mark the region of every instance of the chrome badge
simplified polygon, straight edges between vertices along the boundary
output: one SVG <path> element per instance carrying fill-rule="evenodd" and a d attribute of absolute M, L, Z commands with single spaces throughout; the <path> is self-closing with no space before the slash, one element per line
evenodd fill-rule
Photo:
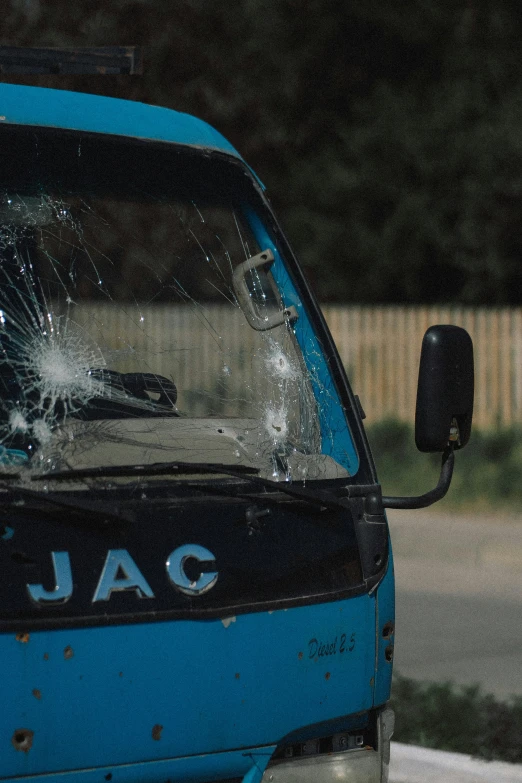
<path fill-rule="evenodd" d="M 197 544 L 185 544 L 172 551 L 167 558 L 165 566 L 169 584 L 182 594 L 196 596 L 204 594 L 216 584 L 219 575 L 215 567 L 215 556 L 206 548 Z M 132 592 L 138 600 L 154 598 L 154 593 L 139 567 L 126 549 L 110 549 L 107 553 L 92 599 L 92 603 L 108 602 L 114 592 Z M 47 589 L 41 584 L 27 584 L 26 589 L 31 600 L 38 605 L 61 605 L 67 603 L 73 595 L 74 583 L 70 558 L 68 551 L 51 552 L 54 587 Z"/>

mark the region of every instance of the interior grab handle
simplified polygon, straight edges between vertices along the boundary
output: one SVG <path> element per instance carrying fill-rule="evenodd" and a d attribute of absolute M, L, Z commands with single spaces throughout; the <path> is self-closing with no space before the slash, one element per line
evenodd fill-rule
<path fill-rule="evenodd" d="M 269 250 L 265 250 L 238 265 L 234 271 L 232 281 L 234 291 L 240 306 L 250 326 L 258 331 L 266 331 L 288 322 L 292 323 L 298 320 L 298 313 L 293 305 L 275 312 L 268 313 L 269 306 L 262 303 L 256 305 L 255 297 L 247 284 L 247 276 L 250 272 L 254 285 L 256 281 L 256 272 L 268 272 L 274 261 L 274 254 Z M 262 292 L 261 276 L 258 281 L 260 291 Z"/>

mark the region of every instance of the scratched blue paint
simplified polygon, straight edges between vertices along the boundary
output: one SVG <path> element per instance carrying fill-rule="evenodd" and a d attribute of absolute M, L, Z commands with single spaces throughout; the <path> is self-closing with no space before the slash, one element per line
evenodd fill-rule
<path fill-rule="evenodd" d="M 234 749 L 270 746 L 299 727 L 370 709 L 372 703 L 375 650 L 375 619 L 373 599 L 366 595 L 327 604 L 239 616 L 226 627 L 222 621 L 178 621 L 111 627 L 31 632 L 27 644 L 16 640 L 14 633 L 0 635 L 0 653 L 4 672 L 9 672 L 9 688 L 3 688 L 0 716 L 0 781 L 32 774 L 110 766 L 221 753 Z M 28 753 L 17 751 L 10 742 L 15 729 L 28 728 L 34 732 L 33 746 Z M 318 655 L 313 639 L 324 645 L 335 646 L 335 653 Z M 152 730 L 155 725 L 163 726 L 160 740 L 153 739 Z M 350 653 L 348 641 L 353 633 L 356 641 Z M 346 634 L 344 652 L 340 652 L 342 634 Z M 71 647 L 73 656 L 65 657 L 64 649 Z"/>
<path fill-rule="evenodd" d="M 0 88 L 0 124 L 19 124 L 33 126 L 51 127 L 101 133 L 114 134 L 136 138 L 159 140 L 223 151 L 240 159 L 239 153 L 219 132 L 203 121 L 190 115 L 161 107 L 153 106 L 137 102 L 69 91 L 16 85 L 1 83 Z"/>
<path fill-rule="evenodd" d="M 392 663 L 386 660 L 385 651 L 389 645 L 394 645 L 394 634 L 388 639 L 383 638 L 382 629 L 387 622 L 395 623 L 395 601 L 394 578 L 394 567 L 392 550 L 390 541 L 390 553 L 387 571 L 376 592 L 376 610 L 377 630 L 376 634 L 378 643 L 376 662 L 374 703 L 376 707 L 383 704 L 390 698 L 392 672 Z"/>
<path fill-rule="evenodd" d="M 359 465 L 359 458 L 343 412 L 339 396 L 332 379 L 324 354 L 305 309 L 281 258 L 279 251 L 259 217 L 251 208 L 244 206 L 244 213 L 259 245 L 263 250 L 271 249 L 275 260 L 270 270 L 280 291 L 285 308 L 294 305 L 297 310 L 299 317 L 293 328 L 297 340 L 310 376 L 314 394 L 318 405 L 318 412 L 322 441 L 322 453 L 330 456 L 346 468 L 350 475 L 356 475 Z"/>

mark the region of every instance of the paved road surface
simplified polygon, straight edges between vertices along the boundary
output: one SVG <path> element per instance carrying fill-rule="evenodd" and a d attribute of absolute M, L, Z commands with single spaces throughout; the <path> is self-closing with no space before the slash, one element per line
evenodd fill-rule
<path fill-rule="evenodd" d="M 484 689 L 503 699 L 514 693 L 522 696 L 522 515 L 514 518 L 461 518 L 428 511 L 392 512 L 389 516 L 394 547 L 397 588 L 395 668 L 402 674 L 417 679 L 443 681 L 450 679 L 463 684 L 479 683 Z"/>

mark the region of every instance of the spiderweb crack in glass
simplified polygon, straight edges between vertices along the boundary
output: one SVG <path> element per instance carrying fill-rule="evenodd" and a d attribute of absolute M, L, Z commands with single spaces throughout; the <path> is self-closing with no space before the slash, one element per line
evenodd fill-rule
<path fill-rule="evenodd" d="M 234 268 L 261 251 L 240 200 L 215 184 L 203 193 L 188 164 L 139 148 L 131 159 L 110 141 L 108 149 L 82 141 L 82 157 L 73 154 L 79 142 L 65 142 L 59 159 L 48 133 L 27 143 L 28 166 L 14 165 L 0 195 L 0 443 L 5 451 L 25 456 L 30 473 L 107 465 L 149 464 L 169 460 L 253 465 L 264 475 L 281 479 L 335 478 L 347 472 L 322 452 L 318 411 L 320 378 L 305 360 L 291 324 L 285 320 L 266 332 L 251 328 L 235 296 L 232 281 Z M 263 320 L 286 307 L 270 269 L 252 269 L 245 278 L 254 310 Z"/>

